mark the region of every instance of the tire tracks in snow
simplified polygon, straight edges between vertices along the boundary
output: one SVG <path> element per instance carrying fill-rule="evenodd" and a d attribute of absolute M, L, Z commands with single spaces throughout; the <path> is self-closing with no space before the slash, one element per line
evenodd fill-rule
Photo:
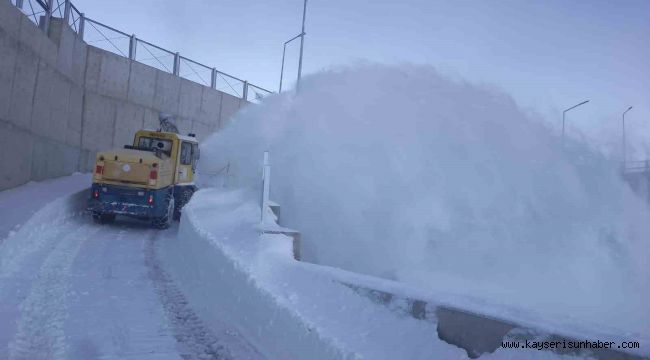
<path fill-rule="evenodd" d="M 182 358 L 186 360 L 202 359 L 211 360 L 229 360 L 235 358 L 225 343 L 218 338 L 200 319 L 191 308 L 183 294 L 174 284 L 172 279 L 165 271 L 156 256 L 156 240 L 163 237 L 150 237 L 145 246 L 145 261 L 149 275 L 169 321 L 171 324 L 174 335 L 180 346 L 179 351 Z M 263 357 L 255 353 L 252 358 L 260 359 Z M 254 353 L 254 349 L 249 352 Z"/>
<path fill-rule="evenodd" d="M 9 360 L 66 359 L 66 349 L 64 326 L 67 316 L 67 298 L 70 285 L 68 280 L 70 268 L 83 243 L 92 233 L 97 232 L 101 228 L 94 228 L 89 224 L 80 224 L 70 223 L 68 227 L 70 232 L 64 235 L 42 263 L 38 276 L 29 294 L 20 305 L 20 318 L 16 335 L 9 345 Z"/>

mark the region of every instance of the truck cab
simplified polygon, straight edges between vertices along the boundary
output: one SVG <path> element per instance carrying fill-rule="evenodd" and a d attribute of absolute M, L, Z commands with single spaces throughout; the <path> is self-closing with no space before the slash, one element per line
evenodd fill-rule
<path fill-rule="evenodd" d="M 133 144 L 120 149 L 99 152 L 96 157 L 88 209 L 96 222 L 106 222 L 113 221 L 117 215 L 127 216 L 150 221 L 153 226 L 159 228 L 168 228 L 173 218 L 178 221 L 183 206 L 188 202 L 195 191 L 194 177 L 199 154 L 198 142 L 192 134 L 185 136 L 173 132 L 146 130 L 140 130 L 135 134 Z"/>

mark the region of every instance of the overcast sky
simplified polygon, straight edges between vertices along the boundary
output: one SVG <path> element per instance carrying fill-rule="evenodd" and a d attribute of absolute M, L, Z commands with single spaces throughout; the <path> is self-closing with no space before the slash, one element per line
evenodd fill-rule
<path fill-rule="evenodd" d="M 590 103 L 567 114 L 571 135 L 584 134 L 590 141 L 613 151 L 620 149 L 621 113 L 631 104 L 634 108 L 626 117 L 630 142 L 640 147 L 643 135 L 650 132 L 650 65 L 650 1 L 562 0 L 527 1 L 519 0 L 468 1 L 408 0 L 308 0 L 304 75 L 334 66 L 367 61 L 396 64 L 402 63 L 431 64 L 444 73 L 476 83 L 488 83 L 507 91 L 523 107 L 540 114 L 560 127 L 562 109 L 589 98 Z M 90 17 L 196 60 L 274 91 L 278 88 L 283 42 L 300 32 L 303 0 L 184 0 L 111 0 L 74 0 L 75 5 Z M 295 81 L 299 43 L 295 41 L 288 49 L 285 74 L 291 87 Z"/>

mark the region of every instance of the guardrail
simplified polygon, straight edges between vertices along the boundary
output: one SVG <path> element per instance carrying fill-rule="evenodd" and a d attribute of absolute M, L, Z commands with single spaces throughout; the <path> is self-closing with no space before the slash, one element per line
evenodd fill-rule
<path fill-rule="evenodd" d="M 231 175 L 230 170 L 230 163 L 228 163 L 218 170 L 213 172 L 207 171 L 197 171 L 198 178 L 197 180 L 197 184 L 200 187 L 204 187 L 217 186 L 218 182 L 220 187 L 227 187 L 230 185 L 232 173 Z"/>
<path fill-rule="evenodd" d="M 623 164 L 623 169 L 625 173 L 636 172 L 650 172 L 650 160 L 645 160 L 643 161 L 628 161 L 624 163 Z"/>
<path fill-rule="evenodd" d="M 252 102 L 257 102 L 272 92 L 259 86 L 251 84 L 247 81 L 231 75 L 183 56 L 178 52 L 174 52 L 138 38 L 133 34 L 129 34 L 87 17 L 74 6 L 70 0 L 11 0 L 12 4 L 19 8 L 28 18 L 44 31 L 49 30 L 49 23 L 52 17 L 60 17 L 88 44 L 114 53 L 186 79 Z"/>

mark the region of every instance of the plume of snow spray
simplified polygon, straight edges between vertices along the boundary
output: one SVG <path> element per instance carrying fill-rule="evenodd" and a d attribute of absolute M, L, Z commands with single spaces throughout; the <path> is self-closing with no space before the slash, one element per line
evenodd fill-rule
<path fill-rule="evenodd" d="M 429 67 L 366 65 L 323 72 L 304 79 L 300 93 L 276 95 L 239 113 L 230 125 L 203 144 L 202 171 L 216 170 L 228 163 L 240 186 L 259 187 L 262 152 L 269 149 L 273 166 L 271 198 L 281 204 L 283 224 L 302 231 L 305 260 L 396 280 L 422 288 L 466 294 L 551 315 L 570 316 L 650 335 L 650 284 L 650 213 L 643 201 L 630 191 L 617 172 L 617 165 L 589 147 L 571 140 L 562 144 L 556 132 L 522 112 L 510 97 L 496 90 L 445 78 Z"/>

